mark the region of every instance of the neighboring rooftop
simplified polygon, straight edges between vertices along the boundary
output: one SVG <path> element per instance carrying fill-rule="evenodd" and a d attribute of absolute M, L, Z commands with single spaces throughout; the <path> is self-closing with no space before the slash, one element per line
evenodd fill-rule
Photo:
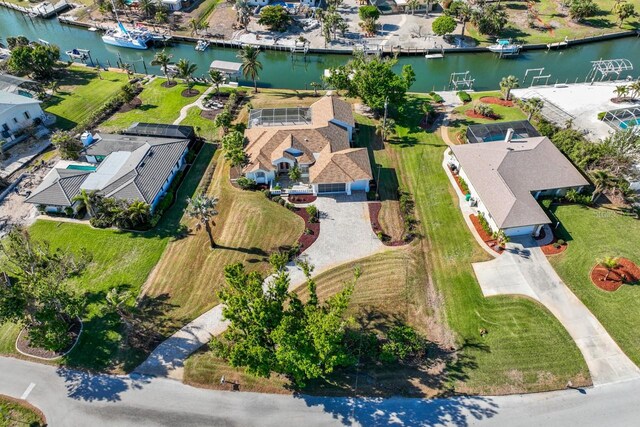
<path fill-rule="evenodd" d="M 8 74 L 0 74 L 0 91 L 8 92 L 18 94 L 20 89 L 22 88 L 28 91 L 36 90 L 39 84 L 35 81 L 19 77 Z"/>
<path fill-rule="evenodd" d="M 210 65 L 210 69 L 215 69 L 227 74 L 239 74 L 243 63 L 235 62 L 218 60 L 214 60 Z"/>
<path fill-rule="evenodd" d="M 469 143 L 478 143 L 504 141 L 509 129 L 513 129 L 513 134 L 512 139 L 521 139 L 541 136 L 540 133 L 532 126 L 530 122 L 526 120 L 521 121 L 501 122 L 494 123 L 478 124 L 468 126 L 466 136 Z"/>
<path fill-rule="evenodd" d="M 40 104 L 42 101 L 32 98 L 4 91 L 0 91 L 0 114 L 10 110 L 19 105 Z"/>
<path fill-rule="evenodd" d="M 121 133 L 131 135 L 159 137 L 193 139 L 195 135 L 193 126 L 179 125 L 174 125 L 138 122 L 133 124 Z"/>
<path fill-rule="evenodd" d="M 498 227 L 505 228 L 544 224 L 551 222 L 546 214 L 534 197 L 533 193 L 546 190 L 585 186 L 590 184 L 562 153 L 545 137 L 535 137 L 507 142 L 496 142 L 484 144 L 453 145 L 451 149 L 467 177 Z"/>

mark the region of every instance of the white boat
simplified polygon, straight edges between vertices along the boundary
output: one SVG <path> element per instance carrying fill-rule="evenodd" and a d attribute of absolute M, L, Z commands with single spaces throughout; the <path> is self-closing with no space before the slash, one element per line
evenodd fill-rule
<path fill-rule="evenodd" d="M 502 55 L 513 55 L 518 54 L 523 45 L 513 44 L 511 40 L 503 39 L 498 39 L 495 45 L 488 46 L 488 48 L 491 52 L 498 53 Z"/>
<path fill-rule="evenodd" d="M 196 45 L 195 50 L 203 52 L 204 51 L 209 47 L 210 43 L 209 41 L 205 40 L 199 40 Z"/>
<path fill-rule="evenodd" d="M 89 50 L 83 49 L 74 48 L 74 49 L 66 51 L 66 55 L 68 56 L 72 59 L 76 59 L 85 60 L 89 58 Z"/>
<path fill-rule="evenodd" d="M 118 28 L 109 30 L 101 37 L 104 43 L 120 47 L 144 50 L 148 48 L 148 44 L 153 38 L 152 33 L 145 29 L 140 29 L 126 30 L 122 24 L 123 23 L 118 22 Z"/>

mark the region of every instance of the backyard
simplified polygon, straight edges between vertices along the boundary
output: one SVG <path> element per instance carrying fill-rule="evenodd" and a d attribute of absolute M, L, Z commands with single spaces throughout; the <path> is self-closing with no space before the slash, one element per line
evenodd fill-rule
<path fill-rule="evenodd" d="M 98 72 L 92 68 L 76 66 L 71 66 L 63 70 L 63 76 L 60 80 L 56 93 L 43 103 L 43 107 L 47 112 L 57 116 L 56 127 L 66 130 L 70 130 L 94 112 L 118 92 L 118 90 L 128 81 L 126 73 L 100 71 L 101 78 L 98 77 Z"/>
<path fill-rule="evenodd" d="M 640 364 L 640 337 L 637 332 L 640 327 L 640 288 L 636 285 L 624 285 L 616 291 L 610 292 L 599 289 L 590 280 L 589 273 L 599 260 L 608 256 L 627 258 L 640 265 L 640 251 L 637 239 L 630 236 L 640 236 L 640 221 L 603 207 L 596 209 L 575 205 L 552 205 L 551 210 L 561 222 L 559 237 L 569 242 L 567 250 L 550 258 L 551 263 L 563 280 L 600 321 L 622 349 L 636 364 Z"/>

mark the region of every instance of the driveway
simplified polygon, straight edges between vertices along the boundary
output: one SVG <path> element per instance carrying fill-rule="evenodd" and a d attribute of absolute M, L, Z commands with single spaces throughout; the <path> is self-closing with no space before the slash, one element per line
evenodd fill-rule
<path fill-rule="evenodd" d="M 319 197 L 315 203 L 320 212 L 320 236 L 302 255 L 314 265 L 314 276 L 341 264 L 369 256 L 386 248 L 373 232 L 371 227 L 365 193 L 355 193 L 351 196 L 342 195 Z M 141 365 L 136 368 L 136 372 L 151 375 L 172 377 L 178 379 L 182 378 L 184 361 L 187 357 L 209 341 L 212 335 L 218 335 L 228 327 L 222 316 L 222 306 L 218 305 L 194 320 L 158 346 L 150 356 Z M 303 283 L 305 279 L 301 270 L 292 263 L 286 266 L 290 273 L 290 290 Z"/>
<path fill-rule="evenodd" d="M 472 264 L 484 296 L 503 295 L 523 295 L 531 298 L 546 306 L 562 324 L 576 343 L 585 359 L 595 386 L 640 378 L 640 370 L 622 351 L 596 318 L 562 281 L 550 264 L 541 250 L 530 237 L 514 239 L 509 245 L 509 250 L 494 260 Z"/>

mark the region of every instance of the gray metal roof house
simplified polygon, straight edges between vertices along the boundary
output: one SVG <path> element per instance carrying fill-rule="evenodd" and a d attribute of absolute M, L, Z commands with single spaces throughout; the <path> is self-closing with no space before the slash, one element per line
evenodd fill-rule
<path fill-rule="evenodd" d="M 47 211 L 57 212 L 74 205 L 72 198 L 82 190 L 96 191 L 103 196 L 131 201 L 139 200 L 148 203 L 152 210 L 165 193 L 178 170 L 183 166 L 189 143 L 189 139 L 164 138 L 109 134 L 96 135 L 83 138 L 86 148 L 82 151 L 86 162 L 77 162 L 61 161 L 55 166 L 38 187 L 26 200 L 26 202 L 45 206 Z"/>

